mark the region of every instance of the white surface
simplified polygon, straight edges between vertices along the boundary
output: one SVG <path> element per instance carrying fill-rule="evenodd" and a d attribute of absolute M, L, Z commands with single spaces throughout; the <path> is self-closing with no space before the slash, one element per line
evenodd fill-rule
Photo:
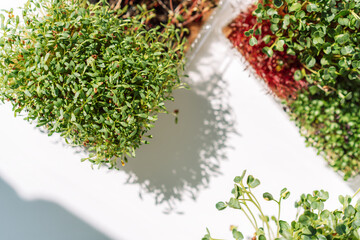
<path fill-rule="evenodd" d="M 71 229 L 66 218 L 58 224 L 58 228 L 74 231 L 73 239 L 89 239 L 84 236 L 74 234 L 82 229 L 91 229 L 90 225 L 102 233 L 97 239 L 105 238 L 130 240 L 147 239 L 168 240 L 201 239 L 207 226 L 215 237 L 231 239 L 229 228 L 231 224 L 240 226 L 240 230 L 249 235 L 253 232 L 243 215 L 235 211 L 218 212 L 215 208 L 215 202 L 229 199 L 233 178 L 245 169 L 261 180 L 262 184 L 256 192 L 261 196 L 265 190 L 276 195 L 282 187 L 287 187 L 292 193 L 283 210 L 282 219 L 290 220 L 295 217 L 294 201 L 302 194 L 317 189 L 327 189 L 332 197 L 327 205 L 331 208 L 337 207 L 337 195 L 354 193 L 333 170 L 328 168 L 324 160 L 316 156 L 314 150 L 306 147 L 295 126 L 255 79 L 251 79 L 238 58 L 233 58 L 229 45 L 221 35 L 219 29 L 222 24 L 216 23 L 216 27 L 194 60 L 189 71 L 192 89 L 175 91 L 176 102 L 168 104 L 169 110 L 180 109 L 179 123 L 175 126 L 173 117 L 162 115 L 152 132 L 154 138 L 150 145 L 143 146 L 133 160 L 119 172 L 102 169 L 92 170 L 89 164 L 79 162 L 83 155 L 59 142 L 57 136 L 49 137 L 20 118 L 14 118 L 9 105 L 0 105 L 0 176 L 6 183 L 0 184 L 0 197 L 12 195 L 23 204 L 53 204 L 53 208 L 44 208 L 52 218 L 61 218 L 60 209 L 74 219 L 80 218 L 84 223 L 77 229 Z M 14 216 L 8 223 L 9 215 L 24 216 L 30 219 L 38 215 L 37 211 L 25 211 L 12 201 L 5 201 L 6 206 L 2 208 L 12 210 L 0 215 L 0 238 L 14 235 L 15 228 L 8 227 L 19 222 Z M 28 234 L 26 239 L 50 239 L 47 232 L 36 231 Z M 1 2 L 0 9 L 18 6 L 23 1 Z M 36 220 L 18 224 L 16 231 L 25 231 L 27 225 L 36 225 Z M 224 17 L 229 15 L 229 10 L 222 13 Z M 11 186 L 19 196 L 12 193 Z M 270 203 L 264 202 L 267 209 Z"/>

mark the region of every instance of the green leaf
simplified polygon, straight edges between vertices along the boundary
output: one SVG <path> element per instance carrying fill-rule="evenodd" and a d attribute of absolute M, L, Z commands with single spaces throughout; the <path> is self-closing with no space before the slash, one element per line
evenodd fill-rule
<path fill-rule="evenodd" d="M 223 202 L 219 202 L 216 204 L 216 208 L 219 210 L 224 210 L 227 206 L 228 205 Z"/>
<path fill-rule="evenodd" d="M 281 0 L 274 0 L 273 2 L 275 7 L 279 8 L 280 7 L 283 5 L 283 1 Z"/>
<path fill-rule="evenodd" d="M 242 179 L 240 176 L 236 176 L 233 181 L 236 183 L 240 183 Z"/>
<path fill-rule="evenodd" d="M 281 195 L 287 191 L 287 188 L 283 188 L 280 192 L 280 196 Z"/>
<path fill-rule="evenodd" d="M 349 218 L 354 215 L 355 215 L 356 211 L 354 207 L 350 205 L 349 206 L 345 208 L 344 213 L 345 217 Z"/>
<path fill-rule="evenodd" d="M 176 18 L 179 22 L 184 22 L 185 20 L 182 15 L 178 14 L 175 16 Z"/>
<path fill-rule="evenodd" d="M 4 29 L 4 24 L 5 18 L 3 14 L 0 14 L 1 28 L 2 29 Z"/>
<path fill-rule="evenodd" d="M 252 175 L 248 175 L 247 182 L 248 185 L 252 183 L 255 179 Z"/>
<path fill-rule="evenodd" d="M 301 70 L 296 70 L 294 74 L 294 79 L 297 81 L 301 80 L 303 77 Z"/>
<path fill-rule="evenodd" d="M 241 188 L 237 185 L 235 183 L 234 189 L 234 193 L 233 193 L 235 197 L 236 198 L 240 198 L 238 197 L 242 196 L 242 192 Z"/>
<path fill-rule="evenodd" d="M 306 8 L 307 11 L 310 12 L 316 12 L 318 9 L 317 5 L 313 3 L 309 3 Z"/>
<path fill-rule="evenodd" d="M 283 19 L 283 23 L 282 27 L 283 29 L 287 29 L 289 24 L 290 24 L 290 15 L 286 14 L 288 15 L 285 15 Z"/>
<path fill-rule="evenodd" d="M 252 181 L 249 185 L 249 187 L 254 188 L 258 186 L 259 184 L 260 186 L 260 181 L 258 179 L 254 179 L 254 181 Z"/>
<path fill-rule="evenodd" d="M 305 63 L 307 66 L 307 67 L 311 68 L 315 66 L 316 61 L 314 57 L 310 56 L 308 56 L 305 61 Z"/>
<path fill-rule="evenodd" d="M 330 43 L 325 43 L 323 47 L 323 50 L 325 54 L 330 54 L 331 52 L 331 48 L 332 50 L 331 45 Z"/>
<path fill-rule="evenodd" d="M 341 59 L 338 63 L 338 64 L 341 68 L 345 69 L 349 67 L 348 63 L 346 59 Z"/>
<path fill-rule="evenodd" d="M 45 56 L 44 61 L 44 63 L 46 63 L 50 55 L 49 51 Z"/>
<path fill-rule="evenodd" d="M 275 10 L 276 9 L 270 8 L 267 10 L 267 15 L 271 16 L 279 13 Z"/>
<path fill-rule="evenodd" d="M 287 53 L 289 55 L 296 55 L 296 52 L 291 48 L 287 48 L 286 54 Z"/>
<path fill-rule="evenodd" d="M 238 231 L 234 228 L 232 231 L 232 234 L 235 239 L 236 240 L 243 240 L 244 238 L 243 234 L 242 233 Z"/>
<path fill-rule="evenodd" d="M 210 237 L 210 232 L 208 228 L 206 228 L 207 234 L 201 239 L 204 240 L 212 240 L 211 235 Z"/>
<path fill-rule="evenodd" d="M 301 4 L 297 2 L 293 3 L 289 8 L 289 12 L 298 11 L 301 9 Z"/>
<path fill-rule="evenodd" d="M 29 90 L 25 90 L 25 95 L 29 97 L 33 97 L 32 96 Z"/>
<path fill-rule="evenodd" d="M 264 47 L 262 50 L 262 52 L 264 52 L 268 57 L 272 57 L 273 55 L 273 50 L 272 49 L 268 47 Z"/>
<path fill-rule="evenodd" d="M 347 33 L 343 34 L 340 34 L 335 36 L 335 40 L 338 44 L 342 45 L 349 41 L 350 39 L 349 34 Z"/>
<path fill-rule="evenodd" d="M 359 73 L 354 72 L 350 72 L 352 73 L 349 73 L 348 78 L 351 80 L 355 80 L 359 79 Z"/>
<path fill-rule="evenodd" d="M 241 209 L 241 206 L 239 200 L 235 199 L 236 198 L 231 198 L 228 204 L 229 207 L 236 209 Z"/>
<path fill-rule="evenodd" d="M 321 37 L 317 37 L 313 39 L 313 43 L 316 45 L 320 44 L 324 44 L 325 43 L 323 38 Z"/>
<path fill-rule="evenodd" d="M 295 13 L 295 17 L 298 19 L 301 19 L 306 17 L 306 13 L 305 12 L 301 10 L 302 11 L 299 11 Z"/>
<path fill-rule="evenodd" d="M 254 33 L 256 35 L 261 35 L 262 31 L 261 32 L 261 28 L 257 28 Z"/>
<path fill-rule="evenodd" d="M 249 31 L 247 31 L 243 34 L 247 37 L 251 36 L 252 33 Z"/>
<path fill-rule="evenodd" d="M 338 23 L 341 25 L 348 26 L 350 21 L 348 20 L 350 19 L 344 18 L 338 18 Z"/>
<path fill-rule="evenodd" d="M 345 46 L 341 48 L 341 54 L 344 55 L 352 54 L 354 52 L 354 48 L 351 46 Z"/>
<path fill-rule="evenodd" d="M 237 176 L 234 178 L 234 182 L 236 183 L 240 183 L 243 179 L 246 173 L 246 170 L 243 171 L 241 176 Z"/>
<path fill-rule="evenodd" d="M 262 39 L 266 45 L 267 44 L 269 43 L 271 39 L 271 35 L 267 35 Z"/>
<path fill-rule="evenodd" d="M 263 198 L 267 201 L 269 201 L 274 200 L 273 196 L 271 196 L 273 195 L 267 192 L 266 191 L 263 195 Z"/>
<path fill-rule="evenodd" d="M 317 239 L 320 240 L 327 240 L 327 238 L 323 235 L 319 234 L 318 236 L 317 234 Z"/>
<path fill-rule="evenodd" d="M 320 217 L 323 221 L 324 220 L 328 218 L 329 218 L 329 217 L 331 213 L 330 214 L 329 210 L 325 210 L 321 212 Z"/>
<path fill-rule="evenodd" d="M 316 86 L 310 86 L 309 88 L 309 92 L 313 95 L 315 95 L 319 90 L 320 89 Z"/>
<path fill-rule="evenodd" d="M 326 65 L 330 65 L 331 63 L 328 59 L 327 57 L 324 57 L 320 60 L 320 64 L 324 66 Z"/>
<path fill-rule="evenodd" d="M 120 122 L 120 124 L 124 127 L 128 127 L 128 124 L 124 122 Z"/>
<path fill-rule="evenodd" d="M 280 230 L 283 231 L 287 231 L 291 230 L 291 226 L 285 221 L 281 220 L 279 220 Z"/>
<path fill-rule="evenodd" d="M 257 40 L 254 36 L 250 38 L 249 42 L 250 46 L 253 46 L 257 44 Z"/>
<path fill-rule="evenodd" d="M 301 215 L 299 218 L 299 223 L 300 223 L 305 226 L 309 226 L 311 223 L 311 221 L 309 217 L 305 215 Z"/>
<path fill-rule="evenodd" d="M 336 226 L 336 230 L 337 234 L 342 235 L 346 234 L 346 226 L 343 224 L 338 225 Z"/>
<path fill-rule="evenodd" d="M 271 24 L 270 28 L 273 33 L 274 33 L 279 30 L 279 28 L 278 24 Z"/>
<path fill-rule="evenodd" d="M 281 194 L 282 199 L 286 200 L 290 195 L 290 192 L 288 191 L 285 192 Z"/>
<path fill-rule="evenodd" d="M 276 44 L 276 50 L 280 51 L 284 51 L 284 47 L 285 41 L 283 40 L 278 40 Z"/>

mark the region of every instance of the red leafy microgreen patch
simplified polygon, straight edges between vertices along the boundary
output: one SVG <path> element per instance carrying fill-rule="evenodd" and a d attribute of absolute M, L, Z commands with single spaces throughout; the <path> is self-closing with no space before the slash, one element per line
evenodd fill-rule
<path fill-rule="evenodd" d="M 296 98 L 296 92 L 302 88 L 307 87 L 307 83 L 305 80 L 295 81 L 294 78 L 294 74 L 296 70 L 300 69 L 301 64 L 295 56 L 287 54 L 286 51 L 274 51 L 273 57 L 269 57 L 263 52 L 263 48 L 267 46 L 271 46 L 274 42 L 275 37 L 272 37 L 267 44 L 262 40 L 266 35 L 274 36 L 270 29 L 270 25 L 269 21 L 263 21 L 260 26 L 252 12 L 257 8 L 254 4 L 245 11 L 240 13 L 237 18 L 232 21 L 225 30 L 225 33 L 231 42 L 245 58 L 254 69 L 258 76 L 265 80 L 271 90 L 281 99 Z M 251 47 L 249 41 L 250 37 L 246 36 L 245 32 L 253 29 L 256 24 L 256 28 L 261 28 L 260 34 L 254 36 L 258 43 Z"/>

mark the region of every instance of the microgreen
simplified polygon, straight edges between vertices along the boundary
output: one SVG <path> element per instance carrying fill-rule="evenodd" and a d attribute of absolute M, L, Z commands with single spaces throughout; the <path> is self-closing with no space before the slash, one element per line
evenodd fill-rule
<path fill-rule="evenodd" d="M 241 53 L 254 69 L 259 77 L 263 78 L 273 92 L 282 99 L 292 98 L 295 97 L 297 91 L 307 85 L 305 81 L 301 79 L 294 80 L 294 74 L 298 68 L 299 62 L 294 54 L 291 55 L 284 51 L 284 52 L 273 50 L 273 48 L 282 49 L 286 48 L 284 40 L 275 41 L 276 38 L 271 31 L 271 23 L 265 20 L 259 25 L 256 16 L 251 15 L 255 10 L 256 6 L 251 6 L 249 9 L 239 14 L 238 17 L 231 22 L 228 27 L 230 31 L 229 31 L 228 37 L 231 42 Z M 301 77 L 297 73 L 298 78 Z M 272 48 L 269 46 L 275 46 Z"/>
<path fill-rule="evenodd" d="M 344 178 L 346 179 L 360 171 L 360 150 L 360 134 L 359 123 L 360 125 L 359 112 L 360 96 L 358 92 L 352 92 L 354 86 L 360 87 L 359 83 L 350 85 L 344 81 L 342 90 L 345 100 L 340 102 L 338 97 L 331 93 L 325 94 L 316 86 L 309 87 L 309 91 L 304 91 L 298 94 L 297 99 L 290 103 L 289 108 L 289 113 L 292 119 L 296 122 L 300 129 L 300 133 L 305 136 L 307 144 L 318 149 L 318 154 L 322 154 L 328 161 L 335 170 L 340 170 L 345 173 Z"/>
<path fill-rule="evenodd" d="M 255 69 L 259 76 L 264 79 L 277 96 L 283 99 L 291 118 L 295 120 L 300 129 L 301 134 L 305 136 L 308 144 L 316 148 L 335 169 L 343 172 L 346 179 L 360 172 L 359 130 L 360 120 L 359 114 L 360 110 L 359 106 L 360 102 L 358 91 L 360 84 L 359 77 L 360 65 L 359 32 L 360 20 L 359 16 L 360 8 L 360 1 L 309 0 L 305 1 L 287 0 L 264 0 L 250 10 L 252 14 L 246 12 L 241 14 L 235 21 L 232 34 L 228 37 Z M 282 73 L 283 66 L 288 66 L 287 70 L 292 76 Z M 244 25 L 247 29 L 243 38 L 241 31 Z M 291 66 L 289 63 L 292 56 L 297 58 Z M 258 31 L 264 33 L 258 36 L 254 33 Z M 257 50 L 262 49 L 262 56 Z M 246 38 L 247 44 L 242 39 Z M 257 38 L 257 44 L 253 39 Z"/>
<path fill-rule="evenodd" d="M 259 21 L 270 21 L 273 27 L 272 32 L 275 40 L 271 46 L 263 48 L 270 57 L 274 53 L 270 50 L 284 51 L 283 47 L 277 45 L 281 40 L 286 46 L 287 51 L 294 52 L 301 63 L 298 70 L 294 72 L 294 80 L 305 79 L 309 84 L 308 90 L 302 88 L 296 100 L 287 101 L 294 119 L 302 129 L 301 133 L 306 136 L 308 144 L 319 149 L 319 153 L 323 153 L 325 157 L 336 170 L 342 170 L 345 174 L 345 179 L 360 171 L 359 132 L 358 128 L 360 121 L 358 113 L 360 99 L 358 94 L 360 69 L 357 64 L 360 59 L 359 36 L 360 17 L 358 15 L 360 8 L 360 1 L 333 1 L 329 0 L 315 1 L 302 1 L 290 0 L 273 2 L 264 0 L 263 4 L 259 4 L 254 13 Z"/>
<path fill-rule="evenodd" d="M 319 1 L 309 0 L 305 1 L 289 0 L 284 1 L 282 0 L 276 1 L 264 0 L 262 5 L 260 3 L 254 13 L 260 23 L 263 21 L 270 21 L 272 32 L 275 38 L 275 43 L 264 50 L 272 57 L 272 50 L 283 51 L 282 45 L 279 48 L 279 42 L 287 47 L 288 51 L 296 52 L 298 58 L 308 73 L 307 79 L 311 83 L 315 82 L 321 86 L 328 86 L 335 87 L 337 82 L 342 80 L 344 77 L 348 79 L 350 74 L 354 79 L 359 77 L 360 71 L 357 67 L 350 67 L 351 63 L 359 61 L 359 34 L 357 30 L 360 25 L 360 18 L 357 14 L 360 8 L 360 2 L 356 1 L 337 1 L 325 0 Z M 328 76 L 329 69 L 334 69 L 335 73 L 330 78 Z M 261 28 L 261 23 L 257 26 Z"/>
<path fill-rule="evenodd" d="M 8 12 L 9 18 L 5 22 L 2 14 L 0 49 L 0 95 L 2 101 L 8 100 L 12 103 L 15 114 L 25 113 L 25 120 L 36 122 L 38 127 L 44 126 L 50 135 L 58 132 L 69 144 L 86 146 L 89 152 L 88 160 L 95 164 L 105 164 L 111 167 L 117 167 L 120 162 L 124 164 L 127 160 L 127 156 L 135 156 L 135 150 L 142 144 L 147 142 L 147 133 L 157 119 L 157 113 L 166 112 L 164 101 L 171 99 L 172 90 L 180 85 L 179 72 L 183 65 L 183 41 L 178 40 L 181 32 L 173 26 L 165 26 L 164 30 L 159 31 L 159 27 L 148 29 L 145 24 L 154 16 L 139 5 L 139 15 L 126 17 L 127 7 L 113 12 L 103 1 L 103 5 L 95 5 L 83 6 L 83 1 L 57 0 L 43 0 L 37 1 L 29 0 L 23 10 L 23 24 L 19 24 L 19 18 Z"/>
<path fill-rule="evenodd" d="M 352 196 L 339 196 L 340 208 L 332 211 L 325 208 L 324 204 L 329 198 L 329 193 L 323 190 L 316 190 L 311 194 L 302 194 L 299 200 L 295 202 L 295 206 L 298 210 L 295 220 L 289 223 L 280 219 L 280 210 L 282 205 L 281 201 L 287 199 L 291 193 L 284 187 L 276 199 L 271 193 L 265 192 L 263 195 L 263 199 L 274 203 L 277 208 L 278 212 L 277 216 L 270 216 L 265 215 L 260 202 L 253 192 L 253 188 L 242 180 L 236 181 L 232 191 L 233 197 L 227 202 L 220 202 L 215 205 L 218 210 L 222 210 L 229 208 L 240 210 L 247 218 L 254 228 L 254 240 L 280 240 L 284 239 L 293 240 L 308 240 L 312 239 L 323 240 L 335 239 L 337 240 L 360 239 L 360 200 L 353 205 L 353 199 L 358 193 L 360 189 Z M 243 235 L 236 226 L 230 226 L 234 240 L 244 240 Z M 201 240 L 215 240 L 207 228 L 207 233 Z M 270 224 L 270 220 L 274 221 L 276 226 L 276 230 L 272 229 Z M 248 178 L 256 179 L 249 175 Z"/>

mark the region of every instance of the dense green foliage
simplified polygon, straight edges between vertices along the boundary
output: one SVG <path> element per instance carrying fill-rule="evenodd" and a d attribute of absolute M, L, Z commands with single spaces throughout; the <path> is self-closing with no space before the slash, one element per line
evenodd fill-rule
<path fill-rule="evenodd" d="M 319 153 L 323 153 L 333 167 L 344 172 L 346 178 L 359 172 L 360 160 L 360 133 L 359 129 L 360 121 L 360 96 L 358 91 L 360 84 L 360 34 L 358 30 L 360 26 L 360 2 L 352 0 L 337 1 L 333 0 L 323 0 L 319 1 L 311 0 L 302 1 L 290 0 L 264 0 L 253 13 L 259 22 L 248 35 L 261 31 L 262 21 L 270 21 L 270 28 L 273 34 L 265 36 L 262 41 L 274 40 L 272 45 L 264 47 L 263 50 L 268 56 L 272 56 L 274 51 L 285 51 L 291 55 L 296 55 L 302 64 L 293 76 L 295 80 L 306 79 L 309 84 L 309 88 L 301 90 L 296 100 L 289 100 L 285 103 L 290 106 L 293 118 L 301 128 L 303 133 L 307 138 L 307 142 L 318 149 Z M 249 44 L 256 44 L 251 36 Z"/>
<path fill-rule="evenodd" d="M 322 190 L 313 192 L 312 194 L 302 194 L 299 200 L 295 203 L 295 207 L 299 210 L 295 220 L 290 223 L 280 220 L 280 212 L 281 200 L 288 198 L 290 193 L 285 187 L 281 192 L 277 201 L 272 194 L 267 192 L 263 194 L 263 198 L 267 201 L 275 202 L 278 207 L 278 217 L 272 216 L 271 218 L 275 223 L 277 227 L 277 231 L 272 231 L 269 222 L 269 217 L 265 215 L 258 200 L 251 190 L 260 184 L 260 181 L 249 175 L 245 184 L 244 182 L 245 170 L 242 176 L 234 178 L 235 185 L 232 194 L 234 195 L 229 202 L 220 202 L 215 205 L 218 210 L 222 210 L 228 207 L 242 211 L 255 228 L 255 237 L 252 239 L 264 240 L 268 239 L 283 240 L 339 240 L 360 239 L 360 200 L 353 206 L 352 200 L 358 192 L 353 197 L 347 196 L 339 196 L 339 201 L 341 205 L 339 209 L 332 211 L 325 209 L 324 204 L 329 197 L 328 192 Z M 236 227 L 232 227 L 233 239 L 240 240 L 244 239 L 243 234 L 238 231 Z M 252 204 L 258 212 L 260 217 L 256 222 L 256 214 L 249 208 Z M 202 240 L 215 240 L 208 232 Z"/>
<path fill-rule="evenodd" d="M 158 28 L 146 29 L 146 23 L 153 15 L 141 8 L 142 13 L 133 17 L 124 17 L 126 9 L 113 11 L 107 6 L 93 5 L 85 6 L 77 1 L 63 0 L 49 0 L 35 1 L 29 0 L 23 11 L 23 26 L 18 17 L 14 17 L 11 11 L 7 12 L 9 16 L 5 23 L 2 15 L 1 31 L 4 36 L 0 41 L 0 99 L 12 102 L 15 114 L 25 112 L 27 120 L 36 122 L 38 126 L 45 126 L 49 134 L 60 133 L 72 146 L 85 145 L 90 153 L 88 160 L 96 164 L 106 164 L 111 167 L 117 167 L 120 162 L 124 164 L 127 160 L 127 156 L 134 156 L 136 148 L 146 142 L 146 134 L 156 120 L 158 112 L 166 112 L 164 101 L 170 99 L 172 90 L 180 85 L 178 70 L 182 68 L 182 51 L 183 45 L 179 40 L 180 31 L 170 26 L 160 32 Z"/>
<path fill-rule="evenodd" d="M 300 133 L 306 137 L 306 142 L 310 145 L 318 149 L 318 153 L 324 156 L 335 170 L 340 170 L 345 173 L 345 179 L 359 172 L 360 146 L 360 107 L 360 98 L 358 92 L 354 92 L 354 96 L 351 101 L 344 102 L 340 101 L 337 97 L 327 94 L 318 93 L 314 95 L 307 91 L 299 93 L 297 99 L 290 104 L 290 114 L 292 119 L 295 120 L 300 129 Z"/>
<path fill-rule="evenodd" d="M 273 45 L 263 50 L 271 55 L 273 49 L 283 52 L 286 45 L 286 52 L 291 55 L 296 55 L 303 64 L 304 71 L 299 71 L 295 73 L 296 80 L 300 80 L 304 76 L 309 83 L 316 83 L 322 86 L 334 87 L 338 81 L 342 81 L 344 78 L 357 81 L 360 70 L 360 54 L 359 50 L 360 36 L 357 30 L 360 25 L 360 17 L 356 14 L 360 9 L 360 2 L 356 1 L 346 1 L 324 0 L 320 1 L 310 0 L 304 1 L 288 0 L 268 1 L 264 0 L 253 13 L 257 16 L 258 21 L 266 20 L 270 20 L 271 24 L 270 28 L 274 34 L 273 36 L 269 35 L 268 38 L 276 38 Z M 348 96 L 348 93 L 338 92 L 341 98 Z M 311 74 L 304 74 L 306 69 L 309 70 Z"/>

